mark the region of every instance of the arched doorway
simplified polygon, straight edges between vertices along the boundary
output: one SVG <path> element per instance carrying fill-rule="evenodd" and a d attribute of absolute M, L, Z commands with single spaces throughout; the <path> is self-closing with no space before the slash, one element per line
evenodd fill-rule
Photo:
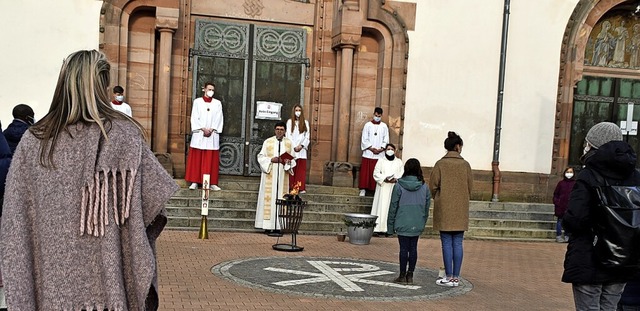
<path fill-rule="evenodd" d="M 220 143 L 220 174 L 235 175 L 259 176 L 262 172 L 256 160 L 264 140 L 274 135 L 273 129 L 276 122 L 289 119 L 293 105 L 299 104 L 304 106 L 304 89 L 306 54 L 306 31 L 302 28 L 274 26 L 269 25 L 232 22 L 213 19 L 197 19 L 195 26 L 195 45 L 191 52 L 194 60 L 193 81 L 193 99 L 202 96 L 202 87 L 205 82 L 213 82 L 216 86 L 215 98 L 221 99 L 225 121 Z"/>
<path fill-rule="evenodd" d="M 638 1 L 606 0 L 582 0 L 577 4 L 566 30 L 562 50 L 558 100 L 556 118 L 556 134 L 554 140 L 554 155 L 551 174 L 560 174 L 567 165 L 579 165 L 579 158 L 582 154 L 584 137 L 591 126 L 602 121 L 608 121 L 626 127 L 626 120 L 632 120 L 636 122 L 640 119 L 640 62 L 640 12 L 636 12 Z M 640 144 L 635 131 L 625 132 L 625 138 L 636 150 L 640 150 Z"/>

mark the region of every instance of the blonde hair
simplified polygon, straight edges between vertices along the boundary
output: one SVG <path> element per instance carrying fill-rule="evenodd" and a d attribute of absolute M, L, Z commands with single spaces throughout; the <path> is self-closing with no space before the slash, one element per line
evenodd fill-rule
<path fill-rule="evenodd" d="M 304 115 L 304 111 L 301 105 L 299 104 L 295 104 L 292 109 L 290 120 L 292 121 L 292 125 L 290 131 L 292 134 L 295 127 L 295 122 L 296 118 L 295 113 L 296 108 L 298 107 L 302 110 L 301 111 L 300 117 L 298 117 L 299 123 L 298 121 L 299 132 L 302 133 L 306 132 L 309 129 L 307 129 Z"/>
<path fill-rule="evenodd" d="M 124 119 L 133 122 L 140 131 L 141 135 L 145 134 L 139 123 L 124 114 L 113 109 L 110 105 L 110 95 L 108 91 L 110 80 L 110 65 L 104 54 L 95 50 L 82 50 L 70 54 L 63 62 L 49 111 L 46 115 L 29 129 L 34 136 L 40 140 L 40 164 L 46 167 L 54 167 L 53 160 L 53 152 L 58 141 L 60 133 L 64 131 L 68 132 L 67 126 L 79 123 L 89 124 L 94 123 L 99 126 L 104 137 L 108 140 L 106 127 L 113 119 Z"/>

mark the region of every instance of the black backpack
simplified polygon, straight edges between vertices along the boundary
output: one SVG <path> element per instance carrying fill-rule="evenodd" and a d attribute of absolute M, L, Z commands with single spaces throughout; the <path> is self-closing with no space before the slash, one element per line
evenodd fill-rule
<path fill-rule="evenodd" d="M 598 205 L 593 211 L 594 253 L 596 262 L 607 268 L 640 268 L 640 186 L 612 186 L 598 173 L 592 170 L 594 176 L 601 186 L 594 186 L 599 201 Z"/>

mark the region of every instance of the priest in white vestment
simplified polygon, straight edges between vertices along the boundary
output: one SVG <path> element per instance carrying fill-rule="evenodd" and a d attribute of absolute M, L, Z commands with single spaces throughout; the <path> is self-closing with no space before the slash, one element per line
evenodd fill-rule
<path fill-rule="evenodd" d="M 376 226 L 374 232 L 387 235 L 387 221 L 392 192 L 395 184 L 399 178 L 404 174 L 404 166 L 401 159 L 395 156 L 395 145 L 390 143 L 386 145 L 385 156 L 377 161 L 374 169 L 373 176 L 376 182 L 376 187 L 372 206 L 371 215 L 377 215 Z"/>
<path fill-rule="evenodd" d="M 255 228 L 265 229 L 266 234 L 280 229 L 276 215 L 276 199 L 282 199 L 284 194 L 288 193 L 289 187 L 289 178 L 293 168 L 296 164 L 294 159 L 293 142 L 288 138 L 284 137 L 286 125 L 283 121 L 275 124 L 275 136 L 271 137 L 264 141 L 262 148 L 257 157 L 262 173 L 256 212 L 255 223 Z"/>

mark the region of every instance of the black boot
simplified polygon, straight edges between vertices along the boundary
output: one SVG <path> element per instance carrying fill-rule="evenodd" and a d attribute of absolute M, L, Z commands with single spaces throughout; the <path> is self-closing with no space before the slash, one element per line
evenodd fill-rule
<path fill-rule="evenodd" d="M 409 271 L 408 273 L 407 271 L 406 278 L 406 283 L 409 284 L 413 284 L 413 271 Z"/>
<path fill-rule="evenodd" d="M 395 279 L 394 280 L 395 283 L 406 284 L 406 274 L 405 272 L 401 272 L 399 276 Z"/>

